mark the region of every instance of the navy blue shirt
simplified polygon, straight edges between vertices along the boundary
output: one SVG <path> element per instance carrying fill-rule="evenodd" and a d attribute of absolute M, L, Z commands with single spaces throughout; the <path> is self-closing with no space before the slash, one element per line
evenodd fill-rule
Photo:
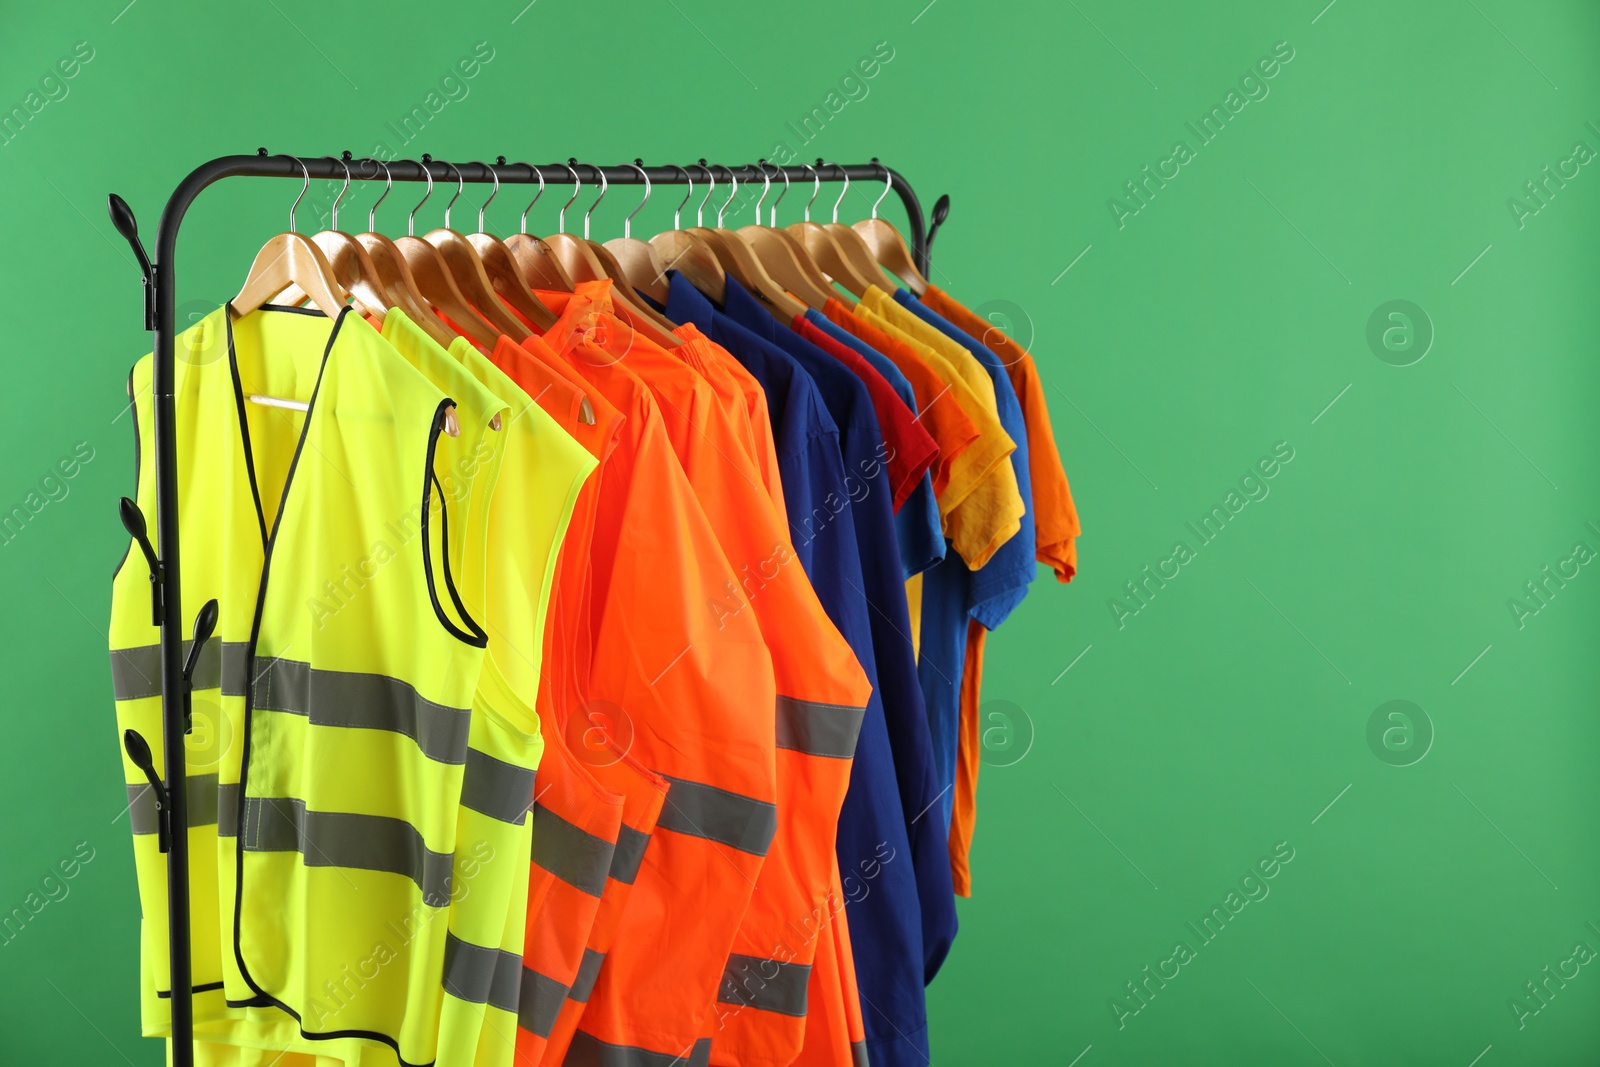
<path fill-rule="evenodd" d="M 908 579 L 930 568 L 945 556 L 946 548 L 930 467 L 895 515 L 895 525 L 904 578 Z M 889 358 L 813 309 L 808 309 L 805 314 L 808 321 L 837 341 L 859 353 L 883 376 L 914 415 L 919 415 L 913 388 L 903 373 Z"/>
<path fill-rule="evenodd" d="M 773 342 L 777 323 L 729 277 L 726 313 L 673 271 L 664 313 L 675 322 L 692 323 L 741 362 L 764 388 L 774 429 L 800 421 L 795 406 L 821 408 L 822 418 L 802 413 L 813 427 L 806 433 L 784 431 L 794 447 L 780 442 L 778 463 L 795 551 L 825 610 L 852 648 L 874 688 L 856 747 L 850 785 L 841 813 L 836 843 L 871 1062 L 888 1067 L 922 1067 L 929 1062 L 924 985 L 927 958 L 916 868 L 885 711 L 886 700 L 856 516 L 855 501 L 877 499 L 892 508 L 883 462 L 870 450 L 881 443 L 881 435 L 861 457 L 854 414 L 842 427 L 825 401 L 839 381 L 825 372 L 827 392 L 802 363 Z M 861 385 L 841 364 L 822 354 L 832 368 Z M 953 919 L 953 896 L 946 868 L 946 887 Z M 879 484 L 867 478 L 875 469 Z M 884 532 L 892 550 L 894 535 Z"/>

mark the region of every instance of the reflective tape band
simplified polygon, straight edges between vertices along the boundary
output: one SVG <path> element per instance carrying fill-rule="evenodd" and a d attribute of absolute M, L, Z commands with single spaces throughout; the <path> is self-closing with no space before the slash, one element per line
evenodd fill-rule
<path fill-rule="evenodd" d="M 255 852 L 299 852 L 306 867 L 338 867 L 390 873 L 410 878 L 421 891 L 425 905 L 444 908 L 450 901 L 452 855 L 427 849 L 420 831 L 398 818 L 350 813 L 308 811 L 304 801 L 294 798 L 245 797 L 243 849 Z"/>
<path fill-rule="evenodd" d="M 187 800 L 186 821 L 190 827 L 217 824 L 219 811 L 218 794 L 218 774 L 212 773 L 204 775 L 191 775 L 186 778 L 186 796 Z M 159 815 L 155 796 L 149 782 L 127 786 L 132 832 L 137 835 L 158 833 Z"/>
<path fill-rule="evenodd" d="M 575 1033 L 562 1067 L 709 1067 L 711 1038 L 703 1038 L 675 1053 L 656 1052 L 636 1047 L 610 1044 L 580 1030 Z"/>
<path fill-rule="evenodd" d="M 797 699 L 779 694 L 776 703 L 777 747 L 820 757 L 848 759 L 853 757 L 865 712 L 863 708 Z"/>
<path fill-rule="evenodd" d="M 568 884 L 591 896 L 601 897 L 612 861 L 614 844 L 600 837 L 590 834 L 542 805 L 535 804 L 533 810 L 533 839 L 531 855 L 533 863 Z"/>
<path fill-rule="evenodd" d="M 868 1055 L 866 1043 L 862 1041 L 851 1042 L 852 1063 L 853 1067 L 870 1067 L 870 1060 Z"/>
<path fill-rule="evenodd" d="M 236 837 L 238 823 L 240 787 L 238 783 L 222 783 L 217 787 L 217 801 L 218 835 L 224 837 Z"/>
<path fill-rule="evenodd" d="M 470 747 L 467 751 L 460 804 L 497 820 L 522 826 L 532 802 L 535 780 L 535 771 L 497 759 Z"/>
<path fill-rule="evenodd" d="M 621 883 L 631 885 L 636 879 L 650 836 L 621 823 L 610 868 L 609 876 Z"/>
<path fill-rule="evenodd" d="M 744 1006 L 797 1017 L 805 1017 L 807 1010 L 807 990 L 811 966 L 731 953 L 725 968 L 718 996 L 719 1002 Z"/>
<path fill-rule="evenodd" d="M 221 642 L 213 638 L 207 641 L 195 670 L 192 687 L 196 691 L 221 688 L 224 696 L 244 696 L 248 682 L 247 665 L 248 644 L 244 642 Z M 160 644 L 114 650 L 110 652 L 114 697 L 119 701 L 158 696 L 161 691 L 161 665 Z M 192 647 L 192 640 L 185 639 L 182 654 L 186 659 Z"/>
<path fill-rule="evenodd" d="M 522 970 L 517 1011 L 518 1027 L 542 1038 L 548 1038 L 559 1016 L 560 1010 L 567 997 L 568 988 L 565 984 L 524 966 Z"/>
<path fill-rule="evenodd" d="M 671 784 L 657 823 L 658 827 L 719 842 L 758 856 L 765 856 L 777 828 L 777 805 L 700 783 L 665 776 Z"/>
<path fill-rule="evenodd" d="M 523 965 L 519 955 L 496 948 L 480 946 L 461 940 L 453 933 L 447 933 L 443 977 L 443 986 L 446 992 L 459 999 L 476 1004 L 486 1004 L 511 1013 L 518 1013 Z"/>
<path fill-rule="evenodd" d="M 582 1003 L 587 1003 L 601 968 L 605 955 L 592 949 L 585 948 L 582 961 L 569 993 L 570 999 Z"/>
<path fill-rule="evenodd" d="M 383 675 L 314 669 L 306 662 L 256 657 L 252 707 L 258 711 L 273 711 L 308 716 L 311 725 L 392 731 L 412 738 L 427 757 L 446 764 L 465 763 L 471 710 L 449 707 L 425 699 L 408 682 Z"/>

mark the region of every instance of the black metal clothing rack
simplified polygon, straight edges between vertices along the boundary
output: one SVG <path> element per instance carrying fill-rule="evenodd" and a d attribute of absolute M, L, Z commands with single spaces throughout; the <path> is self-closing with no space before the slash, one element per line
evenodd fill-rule
<path fill-rule="evenodd" d="M 193 1066 L 193 1031 L 189 912 L 189 865 L 185 740 L 188 730 L 192 676 L 201 651 L 216 625 L 215 601 L 203 607 L 194 624 L 192 645 L 186 658 L 182 633 L 174 376 L 175 345 L 176 241 L 185 213 L 202 190 L 221 179 L 235 177 L 310 178 L 517 185 L 562 183 L 574 174 L 590 183 L 608 185 L 682 185 L 722 173 L 746 182 L 767 178 L 800 185 L 809 182 L 887 182 L 904 204 L 910 246 L 918 269 L 927 274 L 931 242 L 948 211 L 948 197 L 939 198 L 929 227 L 914 189 L 901 174 L 879 163 L 846 165 L 818 163 L 814 166 L 747 164 L 735 169 L 702 161 L 688 167 L 627 165 L 601 167 L 572 161 L 545 165 L 470 162 L 455 164 L 430 159 L 379 162 L 351 157 L 270 155 L 263 148 L 255 155 L 219 156 L 191 170 L 170 195 L 160 218 L 153 261 L 140 240 L 134 215 L 122 197 L 111 193 L 107 202 L 114 225 L 134 250 L 143 274 L 146 329 L 152 332 L 155 466 L 157 495 L 156 540 L 152 545 L 143 515 L 132 501 L 123 499 L 122 519 L 144 554 L 151 571 L 153 619 L 160 627 L 164 783 L 157 774 L 149 744 L 136 731 L 128 730 L 123 743 L 131 759 L 146 775 L 157 803 L 161 847 L 167 856 L 172 1062 L 176 1067 Z"/>

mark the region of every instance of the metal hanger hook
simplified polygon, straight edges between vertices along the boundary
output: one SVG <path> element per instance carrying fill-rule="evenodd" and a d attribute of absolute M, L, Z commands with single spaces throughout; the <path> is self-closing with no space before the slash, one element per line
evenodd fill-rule
<path fill-rule="evenodd" d="M 485 233 L 485 211 L 498 194 L 500 186 L 498 176 L 494 168 L 481 161 L 473 161 L 488 169 L 493 182 L 493 186 L 491 194 L 478 209 L 477 229 L 479 233 Z M 503 161 L 504 157 L 498 157 Z"/>
<path fill-rule="evenodd" d="M 348 191 L 351 183 L 351 173 L 348 163 L 340 157 L 328 156 L 327 158 L 340 164 L 345 172 L 344 184 L 332 205 L 330 211 L 330 230 L 338 231 L 338 215 L 340 203 Z"/>
<path fill-rule="evenodd" d="M 674 164 L 672 168 L 684 174 L 688 188 L 686 195 L 674 211 L 674 230 L 681 230 L 681 210 L 692 196 L 694 185 L 691 173 L 685 168 Z"/>
<path fill-rule="evenodd" d="M 414 236 L 414 218 L 416 213 L 426 202 L 430 198 L 433 191 L 433 182 L 430 169 L 427 162 L 417 161 L 422 170 L 427 182 L 427 187 L 424 197 L 412 208 L 407 221 L 407 236 Z"/>
<path fill-rule="evenodd" d="M 639 205 L 625 217 L 624 226 L 624 239 L 631 239 L 631 220 L 648 202 L 651 196 L 651 183 L 647 173 L 643 167 L 641 161 L 636 159 L 633 163 L 627 164 L 640 173 L 645 186 L 645 194 Z"/>
<path fill-rule="evenodd" d="M 776 229 L 776 215 L 778 206 L 790 190 L 790 180 L 785 167 L 774 164 L 784 181 L 784 189 L 777 197 L 769 211 L 769 227 Z"/>
<path fill-rule="evenodd" d="M 705 173 L 708 181 L 708 189 L 697 208 L 696 219 L 697 227 L 703 227 L 705 207 L 716 186 L 714 172 L 703 157 L 697 163 Z"/>
<path fill-rule="evenodd" d="M 584 214 L 584 225 L 583 238 L 588 241 L 590 235 L 590 217 L 592 212 L 604 198 L 608 190 L 608 181 L 603 168 L 593 164 L 589 164 L 598 175 L 601 187 L 599 194 L 586 210 Z"/>
<path fill-rule="evenodd" d="M 458 180 L 458 189 L 447 204 L 444 214 L 444 229 L 450 229 L 451 208 L 464 190 L 464 177 L 456 165 L 448 161 L 442 164 L 454 172 Z"/>
<path fill-rule="evenodd" d="M 850 179 L 847 170 L 841 166 L 840 169 L 844 177 L 844 184 L 843 189 L 833 208 L 832 219 L 833 223 L 838 223 L 839 219 L 839 209 L 848 192 L 850 185 Z"/>
<path fill-rule="evenodd" d="M 376 232 L 375 217 L 377 208 L 389 194 L 392 190 L 393 184 L 392 174 L 387 163 L 367 157 L 373 162 L 382 168 L 386 178 L 386 186 L 384 191 L 369 209 L 369 232 Z"/>
<path fill-rule="evenodd" d="M 811 221 L 811 207 L 820 192 L 821 179 L 816 167 L 810 164 L 801 164 L 804 168 L 811 172 L 814 183 L 813 192 L 804 209 L 804 221 L 808 223 Z"/>
<path fill-rule="evenodd" d="M 525 164 L 536 177 L 538 181 L 538 189 L 534 197 L 521 214 L 519 233 L 527 234 L 527 215 L 542 196 L 545 190 L 545 183 L 541 168 L 531 164 Z"/>
<path fill-rule="evenodd" d="M 728 173 L 731 188 L 728 198 L 719 208 L 717 214 L 717 228 L 724 228 L 724 213 L 737 195 L 738 189 L 738 181 L 737 176 L 733 168 L 722 165 Z"/>
<path fill-rule="evenodd" d="M 872 206 L 870 217 L 874 219 L 878 219 L 878 207 L 892 188 L 892 176 L 888 168 L 875 158 L 871 161 L 878 165 L 883 171 L 885 184 L 883 191 Z"/>
<path fill-rule="evenodd" d="M 762 209 L 766 198 L 770 191 L 771 180 L 766 168 L 766 159 L 760 159 L 758 164 L 763 180 L 763 189 L 755 207 L 755 225 L 760 226 L 762 217 Z"/>
<path fill-rule="evenodd" d="M 291 155 L 287 157 L 292 159 L 301 167 L 304 174 L 304 184 L 302 190 L 291 206 L 289 214 L 289 233 L 296 233 L 296 209 L 306 193 L 309 189 L 309 169 L 303 160 Z"/>
<path fill-rule="evenodd" d="M 573 194 L 560 210 L 558 221 L 559 232 L 566 233 L 565 212 L 576 200 L 582 187 L 582 182 L 574 166 L 570 162 L 562 165 L 568 170 L 574 183 Z"/>

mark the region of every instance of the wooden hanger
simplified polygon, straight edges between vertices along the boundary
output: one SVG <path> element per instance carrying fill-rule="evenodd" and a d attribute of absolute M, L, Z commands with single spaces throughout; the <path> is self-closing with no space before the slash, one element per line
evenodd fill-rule
<path fill-rule="evenodd" d="M 723 213 L 737 194 L 737 178 L 732 169 L 723 167 L 728 171 L 732 188 L 728 199 L 718 210 L 718 228 L 695 227 L 688 231 L 706 241 L 726 270 L 752 293 L 771 307 L 786 324 L 804 313 L 805 305 L 787 292 L 766 270 L 747 241 L 739 233 L 722 227 Z"/>
<path fill-rule="evenodd" d="M 408 216 L 407 235 L 394 243 L 427 303 L 452 322 L 457 330 L 482 345 L 491 345 L 500 331 L 475 310 L 461 291 L 442 255 L 432 244 L 414 235 L 414 215 L 431 195 L 433 186 L 431 176 L 424 162 L 423 171 L 428 183 L 427 193 Z"/>
<path fill-rule="evenodd" d="M 601 245 L 588 239 L 590 214 L 604 197 L 608 184 L 602 169 L 594 167 L 602 182 L 601 193 L 584 213 L 585 236 L 581 238 L 565 232 L 565 212 L 577 198 L 583 185 L 575 167 L 576 161 L 569 161 L 566 167 L 575 182 L 573 194 L 562 208 L 557 221 L 563 232 L 551 236 L 547 242 L 571 278 L 576 282 L 610 280 L 614 283 L 612 295 L 614 302 L 624 308 L 634 320 L 635 328 L 662 347 L 676 347 L 682 341 L 671 333 L 676 326 L 634 296 L 630 280 L 614 257 Z"/>
<path fill-rule="evenodd" d="M 389 297 L 375 265 L 366 250 L 351 236 L 338 230 L 338 218 L 340 205 L 349 188 L 351 177 L 347 161 L 338 157 L 327 157 L 343 166 L 346 176 L 344 185 L 332 205 L 329 228 L 314 235 L 311 239 L 324 253 L 332 268 L 335 279 L 351 294 L 352 302 L 363 314 L 382 321 L 386 309 L 396 304 Z M 297 285 L 293 285 L 273 299 L 274 303 L 297 305 L 307 299 L 306 292 Z"/>
<path fill-rule="evenodd" d="M 289 230 L 268 240 L 255 257 L 241 290 L 229 303 L 236 318 L 256 310 L 292 285 L 299 286 L 315 307 L 329 317 L 337 317 L 345 308 L 348 294 L 335 277 L 332 267 L 322 250 L 310 240 L 296 231 L 295 209 L 309 187 L 309 169 L 297 159 L 305 173 L 305 183 L 290 210 Z"/>
<path fill-rule="evenodd" d="M 895 274 L 913 293 L 921 297 L 930 284 L 917 267 L 905 240 L 892 224 L 877 215 L 878 206 L 893 186 L 889 169 L 883 167 L 885 186 L 883 192 L 873 205 L 870 218 L 856 222 L 851 229 L 860 235 L 878 265 Z"/>
<path fill-rule="evenodd" d="M 664 281 L 666 271 L 675 270 L 681 272 L 690 284 L 719 305 L 726 300 L 726 273 L 716 255 L 704 241 L 681 227 L 681 210 L 692 196 L 694 183 L 686 168 L 673 165 L 685 175 L 688 188 L 686 195 L 674 211 L 674 229 L 654 236 L 649 243 L 656 253 Z M 703 221 L 704 199 L 697 211 L 697 221 Z"/>
<path fill-rule="evenodd" d="M 839 209 L 848 192 L 850 181 L 848 174 L 841 166 L 844 177 L 844 186 L 833 208 L 832 221 L 822 227 L 834 240 L 843 258 L 849 262 L 858 277 L 873 286 L 893 292 L 899 285 L 898 281 L 886 275 L 859 233 L 848 226 L 838 222 Z"/>
<path fill-rule="evenodd" d="M 494 292 L 510 306 L 540 330 L 546 330 L 558 320 L 556 314 L 541 301 L 528 285 L 512 252 L 504 242 L 486 232 L 484 220 L 487 207 L 499 193 L 498 175 L 491 169 L 491 175 L 494 179 L 494 190 L 478 211 L 478 232 L 466 238 L 477 253 Z M 499 165 L 504 165 L 504 157 L 499 157 Z"/>
<path fill-rule="evenodd" d="M 479 316 L 499 333 L 519 342 L 531 335 L 531 330 L 507 309 L 498 297 L 477 251 L 464 235 L 450 228 L 450 210 L 464 188 L 464 180 L 458 168 L 452 163 L 444 163 L 457 174 L 458 188 L 445 209 L 444 226 L 429 232 L 423 240 L 437 250 L 456 286 Z"/>
<path fill-rule="evenodd" d="M 811 207 L 820 191 L 821 180 L 816 168 L 810 164 L 801 164 L 813 175 L 813 192 L 804 209 L 804 221 L 790 225 L 785 229 L 806 252 L 819 269 L 835 283 L 859 297 L 864 296 L 871 282 L 857 270 L 853 264 L 846 260 L 837 243 L 822 225 L 811 221 Z"/>
<path fill-rule="evenodd" d="M 644 195 L 640 203 L 624 219 L 624 236 L 605 242 L 603 247 L 618 265 L 623 275 L 622 282 L 645 294 L 658 303 L 665 303 L 668 293 L 668 286 L 651 245 L 642 240 L 631 238 L 631 221 L 649 201 L 652 191 L 648 175 L 637 159 L 631 166 L 639 172 L 645 187 Z"/>
<path fill-rule="evenodd" d="M 546 190 L 541 168 L 525 163 L 536 176 L 540 185 L 533 199 L 521 215 L 519 232 L 508 237 L 505 242 L 513 257 L 524 280 L 530 287 L 553 291 L 574 292 L 574 283 L 547 242 L 527 232 L 527 215 Z"/>
<path fill-rule="evenodd" d="M 373 268 L 376 281 L 388 307 L 401 309 L 420 329 L 441 346 L 448 347 L 457 336 L 437 316 L 418 288 L 400 251 L 388 237 L 375 231 L 375 211 L 392 189 L 392 178 L 385 163 L 374 160 L 385 172 L 387 185 L 384 192 L 370 208 L 368 232 L 355 237 L 354 242 L 366 255 Z"/>
<path fill-rule="evenodd" d="M 756 223 L 740 228 L 737 232 L 749 245 L 768 272 L 786 290 L 816 310 L 823 311 L 834 290 L 806 255 L 804 263 L 796 253 L 794 240 L 791 235 L 775 228 L 776 201 L 773 206 L 773 226 L 761 226 L 762 207 L 772 185 L 763 159 L 760 164 L 764 182 L 762 194 L 756 205 Z"/>

